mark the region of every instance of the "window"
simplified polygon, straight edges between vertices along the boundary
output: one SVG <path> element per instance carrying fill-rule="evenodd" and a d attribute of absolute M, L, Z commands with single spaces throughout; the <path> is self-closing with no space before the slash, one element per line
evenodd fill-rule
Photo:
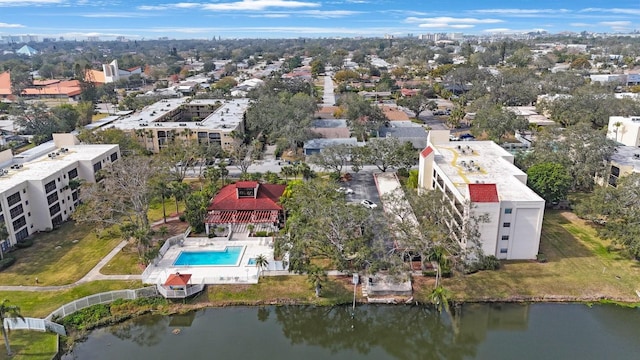
<path fill-rule="evenodd" d="M 510 222 L 505 222 L 504 224 L 503 222 L 503 227 L 508 228 L 511 226 Z"/>
<path fill-rule="evenodd" d="M 78 170 L 76 169 L 74 169 L 68 172 L 69 179 L 73 179 L 77 177 L 78 177 Z"/>
<path fill-rule="evenodd" d="M 93 167 L 94 173 L 102 169 L 102 165 L 101 162 L 98 162 L 93 165 Z"/>
<path fill-rule="evenodd" d="M 512 214 L 512 208 L 505 208 L 504 213 L 507 214 Z"/>
<path fill-rule="evenodd" d="M 506 240 L 504 241 L 509 240 L 509 236 L 507 235 L 503 235 L 501 239 L 502 240 Z"/>
<path fill-rule="evenodd" d="M 113 162 L 117 160 L 118 158 L 118 153 L 116 152 L 110 155 L 110 161 Z"/>
<path fill-rule="evenodd" d="M 14 231 L 17 229 L 19 229 L 26 225 L 26 220 L 24 216 L 21 217 L 13 221 L 12 226 L 13 224 Z"/>
<path fill-rule="evenodd" d="M 60 212 L 60 205 L 56 203 L 56 204 L 49 208 L 50 215 L 52 216 L 57 213 Z"/>
<path fill-rule="evenodd" d="M 506 248 L 501 248 L 500 251 L 501 254 L 506 254 L 508 251 L 508 249 Z"/>
<path fill-rule="evenodd" d="M 0 215 L 0 224 L 5 222 L 5 220 L 4 215 Z"/>
<path fill-rule="evenodd" d="M 45 193 L 49 193 L 56 189 L 56 186 L 55 181 L 48 182 L 50 183 L 45 184 Z"/>
<path fill-rule="evenodd" d="M 56 192 L 57 193 L 53 193 L 47 196 L 47 200 L 49 206 L 50 205 L 56 201 L 58 200 L 58 193 Z"/>
<path fill-rule="evenodd" d="M 11 209 L 10 208 L 10 213 L 11 219 L 13 219 L 24 212 L 22 204 L 18 204 L 18 205 Z"/>
<path fill-rule="evenodd" d="M 20 241 L 28 237 L 29 235 L 28 230 L 29 229 L 25 228 L 15 234 L 16 240 L 19 241 Z"/>
<path fill-rule="evenodd" d="M 241 197 L 254 197 L 254 193 L 255 189 L 253 188 L 238 188 L 237 190 L 239 199 Z"/>
<path fill-rule="evenodd" d="M 21 201 L 20 193 L 18 192 L 17 192 L 7 197 L 7 201 L 10 207 Z"/>
<path fill-rule="evenodd" d="M 74 201 L 78 200 L 78 193 L 77 191 L 72 193 L 72 197 Z"/>

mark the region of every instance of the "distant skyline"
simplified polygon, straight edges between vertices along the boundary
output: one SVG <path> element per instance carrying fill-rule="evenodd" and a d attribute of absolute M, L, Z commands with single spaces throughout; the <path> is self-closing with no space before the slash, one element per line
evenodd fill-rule
<path fill-rule="evenodd" d="M 179 39 L 213 38 L 233 38 L 352 37 L 360 36 L 367 37 L 388 35 L 401 36 L 412 34 L 461 32 L 466 34 L 487 35 L 498 33 L 519 33 L 537 31 L 556 33 L 567 31 L 582 32 L 628 33 L 640 29 L 640 0 L 601 1 L 597 0 L 535 0 L 506 1 L 502 0 L 466 1 L 390 0 L 224 0 L 201 2 L 142 1 L 82 0 L 0 0 L 0 35 L 32 35 L 70 39 L 83 39 L 96 36 L 106 41 L 121 36 L 132 40 L 153 39 L 164 37 Z"/>

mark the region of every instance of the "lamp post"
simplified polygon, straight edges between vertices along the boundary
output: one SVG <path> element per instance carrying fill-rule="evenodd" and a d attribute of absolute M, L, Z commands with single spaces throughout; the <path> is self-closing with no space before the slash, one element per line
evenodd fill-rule
<path fill-rule="evenodd" d="M 248 283 L 249 280 L 249 277 L 248 272 L 249 274 L 249 270 L 250 269 L 246 268 L 245 269 L 247 276 L 246 278 Z"/>

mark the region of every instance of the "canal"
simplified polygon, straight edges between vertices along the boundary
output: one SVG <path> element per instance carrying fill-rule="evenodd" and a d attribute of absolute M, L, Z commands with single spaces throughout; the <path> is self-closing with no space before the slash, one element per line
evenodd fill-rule
<path fill-rule="evenodd" d="M 640 357 L 640 309 L 631 309 L 608 305 L 556 304 L 467 304 L 460 309 L 458 315 L 452 318 L 445 314 L 438 314 L 427 308 L 411 306 L 360 306 L 352 313 L 351 307 L 314 307 L 304 306 L 211 308 L 183 315 L 167 316 L 148 315 L 117 325 L 93 331 L 85 342 L 79 343 L 62 359 L 190 359 L 275 359 L 279 360 L 300 359 L 306 360 L 321 359 L 506 359 L 628 359 Z"/>

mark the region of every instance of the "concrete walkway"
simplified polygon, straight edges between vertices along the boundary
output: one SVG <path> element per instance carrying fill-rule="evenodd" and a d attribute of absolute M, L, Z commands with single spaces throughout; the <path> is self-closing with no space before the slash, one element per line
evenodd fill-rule
<path fill-rule="evenodd" d="M 123 281 L 134 280 L 141 280 L 141 275 L 105 275 L 100 273 L 100 270 L 126 246 L 128 242 L 125 240 L 120 243 L 83 277 L 77 281 L 71 284 L 56 286 L 0 286 L 0 291 L 49 291 L 66 290 L 91 281 L 110 280 L 119 280 Z M 164 220 L 162 219 L 152 223 L 151 226 L 163 225 Z M 179 217 L 175 216 L 173 217 L 167 217 L 167 221 L 179 220 Z"/>

